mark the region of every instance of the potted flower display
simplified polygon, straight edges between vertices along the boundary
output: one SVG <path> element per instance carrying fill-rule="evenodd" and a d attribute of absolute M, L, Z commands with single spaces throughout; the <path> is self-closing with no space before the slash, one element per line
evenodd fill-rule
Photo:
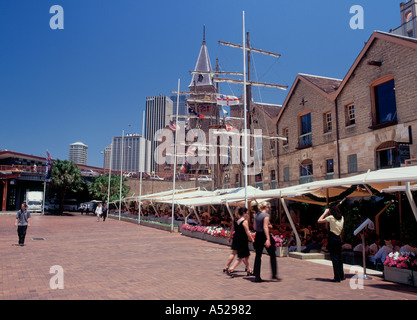
<path fill-rule="evenodd" d="M 388 281 L 405 284 L 417 286 L 416 282 L 417 274 L 417 258 L 415 254 L 411 252 L 391 252 L 386 258 L 384 262 L 384 279 Z"/>

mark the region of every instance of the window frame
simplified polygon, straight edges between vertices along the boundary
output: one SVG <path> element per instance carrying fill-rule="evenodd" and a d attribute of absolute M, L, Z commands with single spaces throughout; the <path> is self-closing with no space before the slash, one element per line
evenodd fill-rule
<path fill-rule="evenodd" d="M 378 129 L 386 127 L 397 124 L 398 123 L 398 119 L 384 122 L 378 122 L 377 115 L 379 111 L 378 110 L 376 93 L 375 92 L 377 87 L 387 83 L 391 81 L 394 81 L 394 91 L 395 89 L 395 80 L 394 75 L 390 74 L 382 77 L 378 79 L 371 83 L 370 88 L 371 92 L 372 108 L 372 125 L 369 129 Z M 397 112 L 397 101 L 395 93 L 394 92 L 395 102 L 395 106 Z"/>
<path fill-rule="evenodd" d="M 346 126 L 352 126 L 356 124 L 356 119 L 355 102 L 354 104 L 353 102 L 346 105 L 346 113 L 345 111 L 346 119 Z"/>
<path fill-rule="evenodd" d="M 324 128 L 323 132 L 326 133 L 331 133 L 333 128 L 332 112 L 330 111 L 323 113 L 323 116 Z"/>
<path fill-rule="evenodd" d="M 312 147 L 312 114 L 311 110 L 305 110 L 298 115 L 298 149 L 302 149 Z M 303 129 L 302 120 L 303 117 L 308 115 L 309 114 L 310 116 L 310 132 L 303 133 Z M 302 144 L 301 141 L 302 136 L 308 136 L 306 135 L 310 135 L 310 137 L 308 143 Z"/>

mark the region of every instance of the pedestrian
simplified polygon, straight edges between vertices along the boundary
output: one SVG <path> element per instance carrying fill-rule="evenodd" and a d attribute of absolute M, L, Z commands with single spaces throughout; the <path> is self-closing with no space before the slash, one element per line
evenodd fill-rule
<path fill-rule="evenodd" d="M 228 241 L 229 242 L 231 242 L 231 248 L 232 250 L 228 258 L 226 265 L 223 269 L 224 274 L 229 272 L 229 268 L 231 264 L 237 255 L 237 249 L 235 241 L 234 242 L 235 236 L 235 224 L 232 224 L 231 230 L 230 231 L 230 235 Z M 211 220 L 214 221 L 214 219 Z"/>
<path fill-rule="evenodd" d="M 102 213 L 102 205 L 100 202 L 96 208 L 95 213 L 97 216 L 97 222 L 101 221 L 100 220 L 100 217 Z"/>
<path fill-rule="evenodd" d="M 105 221 L 107 216 L 108 208 L 106 203 L 104 203 L 102 210 L 103 223 Z"/>
<path fill-rule="evenodd" d="M 343 268 L 342 251 L 342 245 L 341 234 L 343 229 L 344 223 L 344 219 L 342 214 L 340 210 L 337 206 L 332 206 L 329 208 L 327 208 L 318 220 L 318 223 L 329 223 L 329 230 L 328 243 L 327 247 L 330 254 L 331 259 L 333 267 L 334 275 L 333 282 L 339 282 L 345 279 Z"/>
<path fill-rule="evenodd" d="M 255 259 L 254 268 L 255 282 L 263 282 L 263 279 L 261 277 L 261 260 L 264 248 L 266 248 L 268 255 L 269 253 L 273 281 L 277 281 L 281 280 L 277 276 L 277 267 L 275 242 L 272 237 L 269 231 L 271 226 L 269 220 L 270 222 L 269 210 L 270 212 L 270 203 L 265 201 L 258 205 L 260 212 L 257 212 L 254 218 L 254 228 L 256 232 L 255 237 L 254 247 L 256 252 Z"/>
<path fill-rule="evenodd" d="M 21 246 L 24 246 L 24 244 L 27 228 L 30 227 L 30 220 L 31 216 L 29 211 L 27 211 L 27 206 L 26 202 L 21 203 L 21 208 L 17 213 L 15 223 L 15 227 L 17 227 L 17 231 L 19 240 L 18 244 Z"/>
<path fill-rule="evenodd" d="M 238 219 L 234 221 L 234 229 L 235 231 L 233 239 L 234 248 L 236 249 L 238 259 L 237 259 L 233 265 L 227 272 L 229 276 L 233 277 L 233 272 L 238 265 L 243 261 L 247 275 L 253 275 L 253 271 L 250 269 L 249 260 L 250 253 L 249 250 L 248 241 L 252 242 L 254 241 L 251 234 L 250 234 L 248 222 L 249 217 L 247 208 L 239 208 L 236 212 L 236 219 Z"/>

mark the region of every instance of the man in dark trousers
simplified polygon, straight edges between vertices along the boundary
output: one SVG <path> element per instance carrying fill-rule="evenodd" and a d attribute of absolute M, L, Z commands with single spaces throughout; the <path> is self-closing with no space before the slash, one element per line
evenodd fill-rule
<path fill-rule="evenodd" d="M 20 246 L 24 246 L 24 244 L 27 228 L 30 227 L 30 213 L 31 212 L 27 211 L 27 207 L 26 202 L 21 203 L 21 208 L 17 213 L 15 223 L 15 227 L 17 227 L 17 231 L 19 239 L 19 244 Z"/>
<path fill-rule="evenodd" d="M 254 220 L 254 228 L 256 231 L 254 246 L 256 253 L 255 257 L 254 268 L 255 282 L 263 282 L 260 276 L 261 272 L 261 259 L 264 247 L 267 251 L 270 257 L 271 268 L 272 274 L 272 281 L 278 281 L 282 280 L 277 276 L 277 266 L 276 255 L 275 250 L 276 250 L 274 241 L 270 234 L 269 227 L 270 215 L 269 217 L 270 206 L 270 202 L 263 202 L 258 205 L 260 212 L 256 213 Z"/>

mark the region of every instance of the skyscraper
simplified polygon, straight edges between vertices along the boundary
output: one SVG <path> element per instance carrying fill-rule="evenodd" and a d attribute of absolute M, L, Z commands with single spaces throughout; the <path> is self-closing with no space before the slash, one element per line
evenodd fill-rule
<path fill-rule="evenodd" d="M 165 96 L 153 96 L 151 97 L 146 97 L 145 136 L 146 140 L 149 140 L 151 145 L 150 150 L 150 171 L 157 171 L 157 163 L 154 158 L 154 154 L 156 149 L 158 145 L 158 141 L 154 139 L 156 132 L 160 129 L 166 128 L 169 124 L 171 117 L 173 114 L 173 101 L 169 97 Z"/>
<path fill-rule="evenodd" d="M 70 143 L 69 156 L 69 161 L 71 161 L 78 164 L 82 164 L 87 165 L 87 160 L 88 146 L 81 142 L 76 142 L 71 144 Z"/>
<path fill-rule="evenodd" d="M 141 135 L 137 134 L 126 134 L 124 137 L 120 136 L 113 137 L 112 144 L 113 151 L 111 152 L 112 156 L 112 170 L 118 170 L 122 169 L 125 173 L 126 171 L 135 172 L 149 172 L 149 160 L 150 142 L 144 139 Z M 123 166 L 121 169 L 121 164 L 122 158 L 123 160 Z M 122 137 L 123 139 L 123 150 L 122 147 Z M 123 158 L 122 157 L 122 150 L 123 152 Z"/>
<path fill-rule="evenodd" d="M 111 153 L 111 145 L 106 147 L 105 146 L 104 155 L 103 168 L 106 169 L 110 169 Z M 114 169 L 113 167 L 112 169 Z"/>

